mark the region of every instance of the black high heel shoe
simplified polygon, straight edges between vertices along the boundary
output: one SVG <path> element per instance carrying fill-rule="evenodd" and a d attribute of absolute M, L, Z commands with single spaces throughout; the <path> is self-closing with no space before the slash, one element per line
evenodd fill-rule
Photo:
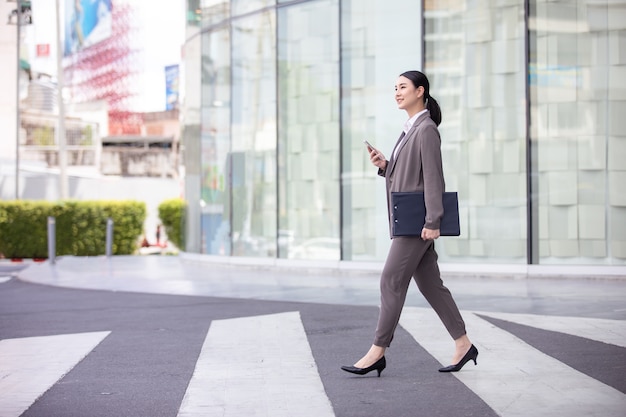
<path fill-rule="evenodd" d="M 439 369 L 439 372 L 456 372 L 461 370 L 465 364 L 471 360 L 473 360 L 476 366 L 477 362 L 476 360 L 478 355 L 478 351 L 476 347 L 472 344 L 468 351 L 459 362 L 455 365 L 451 365 Z"/>
<path fill-rule="evenodd" d="M 386 367 L 386 360 L 384 356 L 372 365 L 368 367 L 364 368 L 360 368 L 353 366 L 342 366 L 341 369 L 347 372 L 360 375 L 364 375 L 374 370 L 378 371 L 378 377 L 380 377 L 381 373 Z"/>

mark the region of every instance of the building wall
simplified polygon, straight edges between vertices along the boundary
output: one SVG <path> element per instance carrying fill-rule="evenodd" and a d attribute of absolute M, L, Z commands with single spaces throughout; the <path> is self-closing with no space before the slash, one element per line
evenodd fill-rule
<path fill-rule="evenodd" d="M 187 158 L 200 158 L 200 172 L 187 179 L 189 205 L 202 208 L 188 217 L 188 229 L 199 231 L 201 239 L 192 251 L 221 255 L 288 259 L 378 261 L 385 259 L 389 244 L 384 183 L 369 162 L 362 142 L 364 138 L 389 155 L 407 117 L 393 102 L 393 86 L 399 73 L 411 69 L 424 70 L 431 82 L 431 93 L 442 106 L 442 150 L 447 190 L 459 191 L 462 233 L 459 238 L 442 238 L 436 244 L 442 262 L 473 263 L 623 265 L 626 261 L 626 225 L 624 195 L 623 121 L 626 81 L 622 76 L 626 48 L 626 1 L 580 1 L 511 0 L 498 2 L 377 0 L 243 1 L 203 1 L 202 18 L 192 22 L 202 35 L 190 38 L 189 46 L 200 40 L 200 58 L 201 65 L 186 70 L 187 86 L 201 85 L 199 107 L 186 105 L 189 113 L 201 115 L 199 133 L 183 138 Z"/>
<path fill-rule="evenodd" d="M 8 165 L 15 163 L 16 140 L 16 99 L 17 77 L 17 57 L 16 53 L 17 47 L 16 43 L 17 35 L 16 26 L 7 24 L 7 17 L 12 10 L 15 9 L 15 3 L 10 3 L 6 2 L 0 2 L 0 17 L 2 24 L 0 24 L 0 56 L 7 57 L 7 61 L 0 65 L 0 91 L 6 92 L 0 95 L 0 160 L 0 164 L 5 165 L 0 170 L 4 171 Z"/>

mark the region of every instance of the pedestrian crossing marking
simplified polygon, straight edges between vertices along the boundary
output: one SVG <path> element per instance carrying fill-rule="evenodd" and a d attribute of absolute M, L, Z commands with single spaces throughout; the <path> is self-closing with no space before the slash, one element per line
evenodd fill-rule
<path fill-rule="evenodd" d="M 0 340 L 0 417 L 18 417 L 31 406 L 36 400 L 65 375 L 103 340 L 111 332 L 98 332 L 9 339 Z"/>
<path fill-rule="evenodd" d="M 283 416 L 334 416 L 332 406 L 324 390 L 299 312 L 212 321 L 178 414 L 179 417 L 260 415 Z M 614 320 L 484 312 L 463 312 L 470 337 L 479 349 L 478 366 L 470 362 L 458 373 L 441 377 L 456 377 L 502 417 L 542 416 L 584 416 L 622 417 L 626 408 L 626 395 L 572 368 L 532 347 L 521 339 L 479 317 L 483 315 L 551 331 L 556 331 L 624 347 L 625 322 Z M 97 346 L 110 332 L 87 333 L 0 340 L 0 417 L 18 417 Z M 444 365 L 448 365 L 454 344 L 432 309 L 405 307 L 400 323 L 421 346 Z"/>
<path fill-rule="evenodd" d="M 190 382 L 178 413 L 178 417 L 213 416 L 270 416 L 274 417 L 311 416 L 321 417 L 334 416 L 331 404 L 326 394 L 317 369 L 300 316 L 299 311 L 277 314 L 212 321 Z"/>
<path fill-rule="evenodd" d="M 495 412 L 504 417 L 525 417 L 531 415 L 535 417 L 582 416 L 623 417 L 626 406 L 626 395 L 570 367 L 532 347 L 522 340 L 469 312 L 462 312 L 470 337 L 479 350 L 478 368 L 474 368 L 473 361 L 466 364 L 462 371 L 453 374 L 492 408 Z M 440 320 L 432 310 L 427 308 L 405 307 L 400 322 L 401 326 L 408 331 L 419 344 L 444 365 L 448 365 L 454 346 Z"/>
<path fill-rule="evenodd" d="M 626 347 L 626 321 L 618 320 L 555 316 L 550 316 L 526 314 L 498 313 L 486 312 L 476 312 L 477 314 L 545 330 L 563 333 L 619 346 Z"/>

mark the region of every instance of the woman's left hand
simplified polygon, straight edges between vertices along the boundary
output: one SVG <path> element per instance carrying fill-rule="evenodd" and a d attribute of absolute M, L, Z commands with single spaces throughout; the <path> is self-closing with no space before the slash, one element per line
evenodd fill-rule
<path fill-rule="evenodd" d="M 440 235 L 440 230 L 438 229 L 430 229 L 424 228 L 422 229 L 421 238 L 424 240 L 433 240 L 437 239 Z"/>

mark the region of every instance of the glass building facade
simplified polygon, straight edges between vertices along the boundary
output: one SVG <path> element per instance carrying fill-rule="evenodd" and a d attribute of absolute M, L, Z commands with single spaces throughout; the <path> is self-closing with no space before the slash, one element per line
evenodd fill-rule
<path fill-rule="evenodd" d="M 431 94 L 442 105 L 443 121 L 440 126 L 446 189 L 459 192 L 462 236 L 436 241 L 442 263 L 626 265 L 626 0 L 416 0 L 188 0 L 183 117 L 187 252 L 226 256 L 329 261 L 384 261 L 390 244 L 384 183 L 371 164 L 363 143 L 364 138 L 389 155 L 407 117 L 393 101 L 396 76 L 408 69 L 422 70 L 431 80 Z"/>

